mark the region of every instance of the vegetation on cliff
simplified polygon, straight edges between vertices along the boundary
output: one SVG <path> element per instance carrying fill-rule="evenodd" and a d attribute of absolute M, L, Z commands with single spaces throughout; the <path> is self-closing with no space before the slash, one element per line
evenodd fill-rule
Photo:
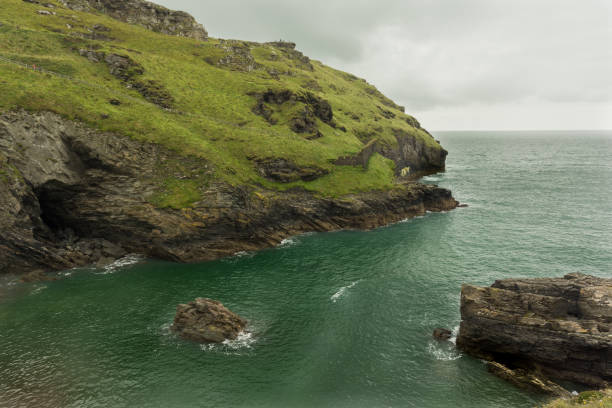
<path fill-rule="evenodd" d="M 258 43 L 210 38 L 206 40 L 167 35 L 116 20 L 96 10 L 84 12 L 69 8 L 59 1 L 5 0 L 0 5 L 0 57 L 37 67 L 37 71 L 0 60 L 0 112 L 21 108 L 32 111 L 51 111 L 70 119 L 78 120 L 98 130 L 113 132 L 140 141 L 159 144 L 184 156 L 204 158 L 214 170 L 214 177 L 234 186 L 247 185 L 262 189 L 283 190 L 298 187 L 326 196 L 339 196 L 351 193 L 394 188 L 394 179 L 409 168 L 418 171 L 438 170 L 443 168 L 446 153 L 417 121 L 366 81 L 311 60 L 295 49 L 295 45 L 287 42 Z M 208 177 L 177 178 L 170 167 L 158 180 L 158 190 L 149 201 L 161 207 L 185 208 L 197 201 Z M 298 172 L 285 179 L 272 178 L 260 164 L 280 159 Z M 378 146 L 368 154 L 365 167 L 335 162 L 340 158 L 356 156 L 372 142 Z M 306 178 L 302 169 L 315 169 Z"/>
<path fill-rule="evenodd" d="M 594 408 L 612 408 L 612 390 L 605 390 L 601 391 L 589 391 L 583 392 L 576 396 L 570 399 L 565 398 L 553 401 L 544 406 L 544 408 L 571 408 L 575 407 Z"/>

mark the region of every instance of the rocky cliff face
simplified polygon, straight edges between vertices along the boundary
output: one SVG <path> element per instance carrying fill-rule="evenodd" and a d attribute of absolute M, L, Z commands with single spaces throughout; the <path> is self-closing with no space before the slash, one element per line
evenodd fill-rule
<path fill-rule="evenodd" d="M 347 228 L 372 228 L 430 211 L 450 210 L 457 205 L 449 191 L 432 186 L 410 183 L 385 192 L 364 193 L 338 198 L 322 198 L 302 190 L 283 193 L 233 186 L 211 179 L 198 193 L 201 199 L 190 207 L 179 210 L 157 207 L 151 199 L 159 189 L 156 179 L 170 171 L 177 180 L 189 180 L 204 169 L 212 175 L 212 166 L 201 158 L 180 156 L 158 145 L 139 142 L 110 133 L 97 132 L 52 113 L 31 113 L 20 111 L 0 115 L 0 230 L 0 272 L 20 272 L 38 268 L 60 269 L 87 264 L 128 252 L 174 261 L 203 261 L 275 245 L 288 236 L 307 231 L 326 231 Z M 172 163 L 181 162 L 180 169 L 172 170 Z"/>
<path fill-rule="evenodd" d="M 104 13 L 115 19 L 125 22 L 142 26 L 150 30 L 169 35 L 173 35 L 194 38 L 200 40 L 206 40 L 208 35 L 204 27 L 200 24 L 190 15 L 184 12 L 170 10 L 158 5 L 142 0 L 60 0 L 64 5 L 74 10 L 81 11 L 99 11 Z"/>
<path fill-rule="evenodd" d="M 462 286 L 461 311 L 462 320 L 456 346 L 472 355 L 501 363 L 512 369 L 522 369 L 552 379 L 567 380 L 597 387 L 609 385 L 612 379 L 612 279 L 605 279 L 579 274 L 571 274 L 559 279 L 513 279 L 497 281 L 490 287 Z"/>

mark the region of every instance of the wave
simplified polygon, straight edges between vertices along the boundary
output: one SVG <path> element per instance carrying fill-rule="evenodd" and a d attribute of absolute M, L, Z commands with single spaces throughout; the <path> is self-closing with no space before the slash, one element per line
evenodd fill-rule
<path fill-rule="evenodd" d="M 110 264 L 102 268 L 103 272 L 98 273 L 101 275 L 112 274 L 128 266 L 133 265 L 139 263 L 144 259 L 142 256 L 134 254 L 130 254 L 113 262 Z"/>
<path fill-rule="evenodd" d="M 436 359 L 440 361 L 453 361 L 458 359 L 462 357 L 462 353 L 457 350 L 456 345 L 456 341 L 459 329 L 459 324 L 454 328 L 453 328 L 451 337 L 448 342 L 443 342 L 435 340 L 430 340 L 427 346 L 427 352 L 431 355 Z"/>
<path fill-rule="evenodd" d="M 30 295 L 34 295 L 38 294 L 44 290 L 48 288 L 47 287 L 46 285 L 38 285 L 33 288 L 33 289 L 30 293 Z"/>
<path fill-rule="evenodd" d="M 297 240 L 294 238 L 285 238 L 287 239 L 283 239 L 277 247 L 282 248 L 284 248 L 292 246 L 296 244 L 297 244 Z"/>
<path fill-rule="evenodd" d="M 335 293 L 330 297 L 330 300 L 334 303 L 335 303 L 340 299 L 345 296 L 346 292 L 350 289 L 356 286 L 360 281 L 360 280 L 353 282 L 349 285 L 342 287 Z"/>
<path fill-rule="evenodd" d="M 232 340 L 226 340 L 221 344 L 229 348 L 234 350 L 243 349 L 245 348 L 249 350 L 256 341 L 255 336 L 254 338 L 253 332 L 248 331 L 244 331 L 239 333 L 236 339 Z"/>
<path fill-rule="evenodd" d="M 452 343 L 456 345 L 457 336 L 458 336 L 460 325 L 456 325 L 452 330 L 451 338 L 448 340 Z"/>
<path fill-rule="evenodd" d="M 250 331 L 244 331 L 239 333 L 236 339 L 232 340 L 227 339 L 221 343 L 200 344 L 200 349 L 203 351 L 209 351 L 230 352 L 239 351 L 247 349 L 251 349 L 253 345 L 256 341 L 254 334 Z"/>
<path fill-rule="evenodd" d="M 462 357 L 462 353 L 458 352 L 456 348 L 452 347 L 445 347 L 438 344 L 434 344 L 434 341 L 430 341 L 427 348 L 428 353 L 432 355 L 435 358 L 440 361 L 453 361 L 458 359 Z"/>

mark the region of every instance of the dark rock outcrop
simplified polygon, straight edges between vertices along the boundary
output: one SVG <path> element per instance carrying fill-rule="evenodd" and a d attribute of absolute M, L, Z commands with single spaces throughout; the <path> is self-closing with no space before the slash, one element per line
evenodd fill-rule
<path fill-rule="evenodd" d="M 414 178 L 429 173 L 442 171 L 445 167 L 445 163 L 448 152 L 438 146 L 434 146 L 408 132 L 396 128 L 395 133 L 395 137 L 397 141 L 397 147 L 381 146 L 380 153 L 384 156 L 392 160 L 396 163 L 396 172 L 399 175 L 403 169 L 409 168 Z"/>
<path fill-rule="evenodd" d="M 130 56 L 112 53 L 108 54 L 92 49 L 80 49 L 79 54 L 84 57 L 88 58 L 90 62 L 96 63 L 104 61 L 109 68 L 110 74 L 121 80 L 125 83 L 126 87 L 135 89 L 148 101 L 164 109 L 168 110 L 172 108 L 174 103 L 174 98 L 160 82 L 153 80 L 143 80 L 139 78 L 145 71 L 141 64 L 135 61 Z M 114 99 L 110 103 L 118 106 L 118 103 L 113 103 Z"/>
<path fill-rule="evenodd" d="M 174 11 L 147 1 L 139 0 L 60 0 L 65 6 L 73 10 L 90 12 L 95 11 L 103 12 L 113 18 L 125 22 L 141 26 L 153 31 L 165 34 L 186 37 L 190 37 L 199 40 L 206 40 L 208 35 L 204 27 L 200 24 L 189 14 L 181 11 Z"/>
<path fill-rule="evenodd" d="M 274 159 L 256 160 L 256 166 L 259 172 L 264 177 L 276 181 L 286 183 L 300 180 L 305 181 L 311 181 L 330 173 L 326 170 L 318 167 L 308 166 L 298 166 L 290 160 L 279 158 Z"/>
<path fill-rule="evenodd" d="M 145 256 L 172 261 L 195 262 L 217 259 L 241 251 L 250 251 L 277 245 L 286 237 L 305 232 L 350 229 L 369 229 L 432 211 L 443 211 L 455 208 L 457 204 L 449 191 L 435 186 L 409 183 L 387 191 L 362 193 L 338 198 L 323 198 L 301 189 L 281 193 L 229 185 L 213 178 L 214 167 L 201 158 L 179 155 L 158 145 L 140 142 L 114 134 L 96 131 L 52 113 L 32 113 L 20 111 L 0 114 L 0 251 L 0 273 L 65 269 L 97 262 L 97 258 L 107 258 L 110 251 L 103 242 L 114 243 L 116 253 L 137 253 Z M 156 181 L 169 176 L 164 169 L 169 163 L 181 163 L 171 174 L 181 180 L 188 179 L 208 168 L 211 183 L 203 183 L 199 191 L 200 199 L 186 209 L 158 208 L 150 199 L 164 187 Z"/>
<path fill-rule="evenodd" d="M 171 329 L 179 334 L 182 338 L 201 343 L 221 343 L 226 340 L 235 340 L 238 336 L 246 327 L 247 321 L 229 310 L 219 302 L 209 299 L 199 298 L 194 301 L 184 304 L 178 305 L 176 315 Z"/>
<path fill-rule="evenodd" d="M 340 157 L 334 161 L 334 164 L 339 165 L 362 166 L 365 170 L 368 166 L 368 163 L 372 155 L 381 151 L 377 139 L 373 139 L 363 147 L 361 151 L 355 155 L 344 156 Z"/>
<path fill-rule="evenodd" d="M 46 274 L 43 270 L 36 270 L 26 274 L 20 278 L 20 282 L 23 283 L 49 282 L 57 280 L 57 277 Z"/>
<path fill-rule="evenodd" d="M 215 47 L 222 49 L 226 54 L 216 62 L 216 66 L 227 68 L 231 70 L 245 72 L 251 72 L 262 67 L 257 63 L 251 52 L 251 48 L 248 42 L 233 40 L 220 40 L 219 44 Z"/>
<path fill-rule="evenodd" d="M 606 387 L 612 380 L 612 280 L 579 274 L 570 274 L 563 278 L 549 279 L 512 279 L 497 281 L 490 287 L 462 286 L 461 311 L 462 320 L 457 341 L 458 347 L 469 354 L 506 365 L 510 370 L 521 369 L 538 374 L 539 378 L 571 381 L 597 387 Z"/>
<path fill-rule="evenodd" d="M 317 119 L 333 127 L 336 127 L 333 117 L 333 110 L 329 102 L 317 96 L 310 92 L 298 93 L 285 89 L 275 90 L 271 89 L 262 93 L 250 94 L 256 97 L 257 101 L 256 105 L 252 108 L 252 112 L 263 117 L 272 125 L 277 124 L 277 119 L 273 116 L 275 112 L 281 109 L 285 106 L 293 106 L 297 104 L 301 104 L 301 108 L 293 116 L 290 121 L 290 128 L 295 132 L 301 134 L 307 134 L 306 139 L 315 139 L 322 136 L 318 128 Z"/>

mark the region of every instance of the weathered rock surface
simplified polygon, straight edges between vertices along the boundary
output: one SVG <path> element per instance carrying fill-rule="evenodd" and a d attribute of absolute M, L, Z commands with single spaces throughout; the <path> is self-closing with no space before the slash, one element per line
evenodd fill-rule
<path fill-rule="evenodd" d="M 60 0 L 67 7 L 79 11 L 97 11 L 102 12 L 115 19 L 132 24 L 139 25 L 153 31 L 169 35 L 173 35 L 194 38 L 200 40 L 207 40 L 208 34 L 202 25 L 197 22 L 190 14 L 180 11 L 174 11 L 147 1 L 139 0 Z"/>
<path fill-rule="evenodd" d="M 48 282 L 57 280 L 57 277 L 52 276 L 47 274 L 41 270 L 37 270 L 24 275 L 20 278 L 20 282 L 23 283 Z"/>
<path fill-rule="evenodd" d="M 506 365 L 510 369 L 524 369 L 555 380 L 566 380 L 597 387 L 606 387 L 612 380 L 612 280 L 579 274 L 569 274 L 563 278 L 549 279 L 512 279 L 497 281 L 490 287 L 462 286 L 461 311 L 462 320 L 456 346 L 469 354 Z"/>
<path fill-rule="evenodd" d="M 298 166 L 290 160 L 279 158 L 271 158 L 273 159 L 256 160 L 256 167 L 261 175 L 266 178 L 276 181 L 286 183 L 300 180 L 307 181 L 311 181 L 330 173 L 326 170 L 318 167 Z"/>
<path fill-rule="evenodd" d="M 568 397 L 572 394 L 565 389 L 552 381 L 545 378 L 540 378 L 530 371 L 523 369 L 512 370 L 500 363 L 492 361 L 487 363 L 487 370 L 498 377 L 507 381 L 518 387 L 534 392 L 538 392 L 561 397 Z"/>
<path fill-rule="evenodd" d="M 184 304 L 178 305 L 177 312 L 171 329 L 176 332 L 185 339 L 201 343 L 220 343 L 226 340 L 233 340 L 237 338 L 239 333 L 243 331 L 247 325 L 247 321 L 223 306 L 220 302 L 209 299 L 199 298 L 194 301 Z"/>
<path fill-rule="evenodd" d="M 305 232 L 347 229 L 369 229 L 432 211 L 447 211 L 458 205 L 449 191 L 435 186 L 409 183 L 385 192 L 371 192 L 336 198 L 322 198 L 306 191 L 270 192 L 229 185 L 212 178 L 213 167 L 202 158 L 181 156 L 158 145 L 140 142 L 114 134 L 95 131 L 52 113 L 31 113 L 20 111 L 0 114 L 0 251 L 0 273 L 20 273 L 37 269 L 58 270 L 95 263 L 100 259 L 131 253 L 172 261 L 197 262 L 216 259 L 242 251 L 251 251 L 277 245 L 286 237 Z M 155 181 L 167 176 L 167 166 L 179 162 L 182 168 L 171 174 L 182 180 L 207 170 L 212 181 L 199 191 L 201 199 L 187 209 L 157 208 L 150 199 L 163 187 Z"/>

